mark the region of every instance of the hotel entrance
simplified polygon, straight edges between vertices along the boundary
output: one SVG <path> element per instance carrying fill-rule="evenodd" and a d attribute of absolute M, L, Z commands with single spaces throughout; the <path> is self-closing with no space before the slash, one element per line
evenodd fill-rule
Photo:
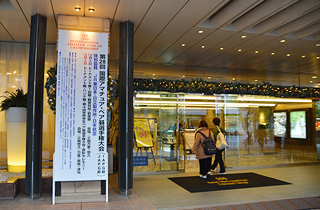
<path fill-rule="evenodd" d="M 224 154 L 225 162 L 227 168 L 247 167 L 286 164 L 317 162 L 316 141 L 316 118 L 313 111 L 317 108 L 310 99 L 289 99 L 255 96 L 223 95 L 215 95 L 209 96 L 178 93 L 152 92 L 137 92 L 134 99 L 135 137 L 135 147 L 133 152 L 134 162 L 134 172 L 180 171 L 193 172 L 198 172 L 199 168 L 198 161 L 192 153 L 192 148 L 194 137 L 199 121 L 206 120 L 210 128 L 214 127 L 211 119 L 218 116 L 221 120 L 220 126 L 227 131 L 226 138 L 229 145 Z M 139 129 L 144 136 L 138 134 Z M 143 146 L 143 142 L 150 142 Z"/>

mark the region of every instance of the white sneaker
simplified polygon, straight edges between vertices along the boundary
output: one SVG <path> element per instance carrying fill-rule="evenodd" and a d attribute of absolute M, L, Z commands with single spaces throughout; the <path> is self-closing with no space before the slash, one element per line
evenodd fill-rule
<path fill-rule="evenodd" d="M 200 175 L 200 178 L 206 179 L 208 177 L 205 175 Z"/>
<path fill-rule="evenodd" d="M 207 175 L 210 175 L 212 173 L 209 171 L 208 170 Z"/>
<path fill-rule="evenodd" d="M 217 174 L 221 175 L 225 175 L 227 173 L 225 172 L 220 172 Z"/>

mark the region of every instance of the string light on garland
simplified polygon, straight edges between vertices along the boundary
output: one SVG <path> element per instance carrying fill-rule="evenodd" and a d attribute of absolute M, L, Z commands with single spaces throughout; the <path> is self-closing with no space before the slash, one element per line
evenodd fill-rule
<path fill-rule="evenodd" d="M 47 101 L 50 108 L 55 114 L 56 104 L 56 77 L 57 71 L 56 66 L 52 67 L 47 71 L 48 77 L 45 84 L 45 87 L 47 95 Z M 107 99 L 108 101 L 107 106 L 107 110 L 109 110 L 113 109 L 115 99 L 118 97 L 118 79 L 113 79 L 112 76 L 108 76 L 107 85 L 108 83 Z"/>
<path fill-rule="evenodd" d="M 197 79 L 189 81 L 184 79 L 178 80 L 154 79 L 134 79 L 134 91 L 158 91 L 173 92 L 196 93 L 208 95 L 217 94 L 228 94 L 251 95 L 258 95 L 278 97 L 315 98 L 320 98 L 320 88 L 307 88 L 305 87 L 301 88 L 293 86 L 288 87 L 278 86 L 274 86 L 268 82 L 263 82 L 263 84 L 247 84 L 235 82 L 222 83 L 220 82 L 209 82 L 202 79 Z M 55 105 L 56 97 L 55 99 L 56 83 L 56 67 L 53 67 L 48 70 L 48 77 L 45 86 L 47 93 L 47 100 L 51 110 L 55 111 L 56 103 Z M 114 79 L 110 75 L 107 82 L 108 86 L 108 110 L 113 109 L 115 99 L 117 98 L 119 94 L 118 79 Z"/>

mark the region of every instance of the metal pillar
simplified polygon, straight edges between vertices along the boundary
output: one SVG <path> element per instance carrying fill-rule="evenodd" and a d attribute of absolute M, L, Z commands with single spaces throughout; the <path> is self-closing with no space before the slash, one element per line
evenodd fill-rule
<path fill-rule="evenodd" d="M 45 47 L 46 37 L 46 30 L 47 18 L 38 14 L 32 16 L 31 21 L 30 46 L 29 49 L 29 65 L 28 88 L 27 117 L 26 162 L 26 168 L 25 193 L 32 199 L 38 198 L 41 196 L 42 166 L 42 132 L 43 110 L 43 100 L 44 78 Z"/>
<path fill-rule="evenodd" d="M 134 120 L 133 116 L 134 112 L 133 107 L 133 24 L 129 21 L 120 23 L 120 38 L 119 61 L 119 126 L 118 157 L 118 164 L 119 168 L 118 183 L 120 194 L 125 195 L 129 195 L 132 193 L 133 183 L 133 126 Z"/>

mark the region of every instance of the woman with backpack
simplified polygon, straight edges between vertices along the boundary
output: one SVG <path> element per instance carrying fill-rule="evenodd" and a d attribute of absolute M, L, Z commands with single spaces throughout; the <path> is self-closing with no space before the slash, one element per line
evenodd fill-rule
<path fill-rule="evenodd" d="M 211 164 L 212 160 L 212 155 L 206 155 L 202 144 L 205 139 L 209 136 L 213 138 L 213 135 L 211 131 L 209 130 L 207 122 L 204 120 L 200 120 L 198 128 L 195 133 L 195 138 L 192 150 L 192 152 L 196 154 L 196 158 L 199 160 L 200 170 L 200 177 L 206 179 L 208 175 L 210 175 Z"/>
<path fill-rule="evenodd" d="M 220 169 L 220 170 L 218 174 L 226 174 L 225 169 L 224 160 L 223 162 L 222 156 L 222 152 L 226 149 L 219 150 L 218 148 L 215 155 L 215 159 L 213 165 L 212 164 L 211 169 L 213 172 L 219 163 Z M 215 141 L 216 143 L 217 141 L 217 137 L 218 133 L 222 132 L 223 135 L 227 134 L 225 133 L 227 132 L 223 129 L 219 127 L 220 121 L 220 119 L 216 117 L 213 120 L 214 127 L 213 128 L 213 133 Z"/>

